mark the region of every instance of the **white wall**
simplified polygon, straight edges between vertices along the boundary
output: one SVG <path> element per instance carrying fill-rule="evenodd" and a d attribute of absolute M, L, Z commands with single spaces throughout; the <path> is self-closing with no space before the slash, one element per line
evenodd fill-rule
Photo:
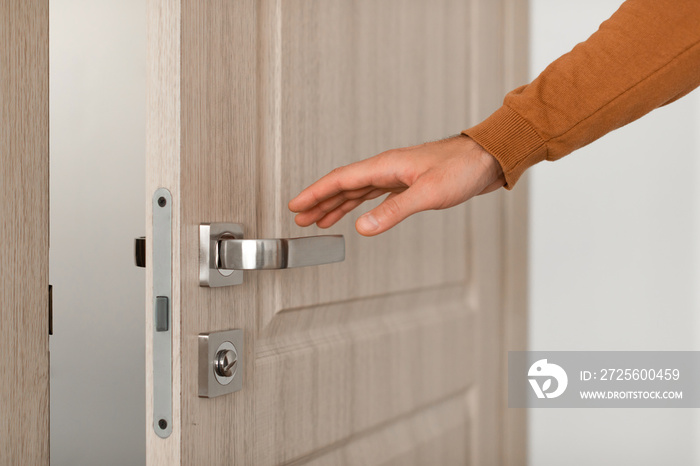
<path fill-rule="evenodd" d="M 530 345 L 533 350 L 697 350 L 700 277 L 698 273 L 700 201 L 696 180 L 700 170 L 700 96 L 697 91 L 686 98 L 649 115 L 556 162 L 540 164 L 532 169 L 530 236 L 531 307 Z M 542 409 L 530 411 L 530 464 L 538 466 L 559 465 L 672 464 L 677 466 L 699 464 L 696 444 L 700 431 L 696 425 L 695 409 L 609 409 L 587 410 Z M 621 4 L 621 0 L 531 0 L 532 78 L 553 60 L 587 38 Z"/>
<path fill-rule="evenodd" d="M 137 465 L 145 463 L 144 272 L 133 265 L 133 238 L 145 234 L 144 153 L 145 149 L 145 4 L 142 0 L 50 0 L 50 216 L 50 281 L 54 287 L 54 334 L 50 339 L 51 363 L 51 463 L 55 466 L 101 465 Z"/>

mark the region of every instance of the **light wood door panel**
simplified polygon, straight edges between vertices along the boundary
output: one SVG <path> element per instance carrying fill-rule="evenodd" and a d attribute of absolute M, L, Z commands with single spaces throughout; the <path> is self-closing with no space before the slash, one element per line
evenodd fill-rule
<path fill-rule="evenodd" d="M 322 229 L 297 227 L 285 205 L 299 190 L 332 169 L 400 145 L 411 145 L 444 137 L 449 130 L 455 133 L 469 124 L 469 31 L 454 18 L 468 17 L 469 3 L 461 0 L 407 1 L 300 0 L 280 3 L 276 11 L 263 19 L 259 33 L 271 35 L 263 69 L 277 90 L 277 96 L 268 98 L 261 116 L 263 137 L 279 141 L 275 146 L 261 150 L 258 163 L 262 201 L 258 210 L 259 233 L 264 236 L 302 236 L 324 233 Z M 277 291 L 261 295 L 277 299 L 260 304 L 265 313 L 278 310 L 464 282 L 467 274 L 468 207 L 460 206 L 448 214 L 432 212 L 408 220 L 403 226 L 370 240 L 352 232 L 357 213 L 350 214 L 334 232 L 346 234 L 348 255 L 343 266 L 305 268 L 290 274 L 283 271 L 271 275 L 265 286 Z"/>
<path fill-rule="evenodd" d="M 448 465 L 471 465 L 472 450 L 470 441 L 472 426 L 468 400 L 461 393 L 417 411 L 409 413 L 398 422 L 387 423 L 368 431 L 362 436 L 353 437 L 338 445 L 333 445 L 305 459 L 302 464 L 318 466 L 358 464 L 376 464 L 402 466 Z"/>
<path fill-rule="evenodd" d="M 300 189 L 335 167 L 393 148 L 440 138 L 459 132 L 498 106 L 503 93 L 504 3 L 481 0 L 209 0 L 149 0 L 149 52 L 148 209 L 152 192 L 164 185 L 173 194 L 173 388 L 173 434 L 162 440 L 152 432 L 150 341 L 147 345 L 147 448 L 149 464 L 502 464 L 504 457 L 503 358 L 505 329 L 515 334 L 503 312 L 504 210 L 501 192 L 447 211 L 422 213 L 377 238 L 363 238 L 354 231 L 355 212 L 329 231 L 346 237 L 346 259 L 344 263 L 280 271 L 246 272 L 244 285 L 213 289 L 198 286 L 198 224 L 206 222 L 244 223 L 246 237 L 288 237 L 324 234 L 323 229 L 297 227 L 285 205 Z M 213 399 L 197 398 L 197 334 L 234 328 L 244 329 L 243 391 Z M 147 335 L 151 334 L 151 296 L 147 298 Z"/>
<path fill-rule="evenodd" d="M 284 312 L 276 316 L 274 328 L 260 334 L 255 364 L 256 418 L 269 421 L 257 421 L 254 447 L 259 464 L 282 464 L 329 448 L 382 426 L 403 423 L 406 417 L 455 397 L 463 397 L 475 381 L 475 333 L 473 313 L 466 307 L 462 288 L 454 286 L 426 291 L 399 293 L 387 297 L 369 298 Z"/>
<path fill-rule="evenodd" d="M 48 0 L 4 1 L 0 2 L 0 464 L 49 465 L 49 354 L 48 315 L 49 177 L 48 38 Z"/>

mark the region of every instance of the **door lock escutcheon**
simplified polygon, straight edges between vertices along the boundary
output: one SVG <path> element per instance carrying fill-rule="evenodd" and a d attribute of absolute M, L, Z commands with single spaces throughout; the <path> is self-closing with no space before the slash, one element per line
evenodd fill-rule
<path fill-rule="evenodd" d="M 344 261 L 345 255 L 345 241 L 343 235 L 329 235 L 294 238 L 260 239 L 244 239 L 243 225 L 232 223 L 200 224 L 200 287 L 218 287 L 236 285 L 243 283 L 243 270 L 261 270 L 282 269 L 325 264 Z"/>
<path fill-rule="evenodd" d="M 198 338 L 199 354 L 198 371 L 199 386 L 198 393 L 199 397 L 211 398 L 235 392 L 242 389 L 243 366 L 241 358 L 243 354 L 243 331 L 239 329 L 199 334 Z"/>

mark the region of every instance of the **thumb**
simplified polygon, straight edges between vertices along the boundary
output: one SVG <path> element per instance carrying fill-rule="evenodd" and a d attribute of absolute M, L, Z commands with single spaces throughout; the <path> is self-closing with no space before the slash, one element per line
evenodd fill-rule
<path fill-rule="evenodd" d="M 423 196 L 420 196 L 414 186 L 401 193 L 392 193 L 377 207 L 359 217 L 356 223 L 356 228 L 359 233 L 365 236 L 374 236 L 383 232 L 393 227 L 411 215 L 426 209 L 424 205 Z"/>

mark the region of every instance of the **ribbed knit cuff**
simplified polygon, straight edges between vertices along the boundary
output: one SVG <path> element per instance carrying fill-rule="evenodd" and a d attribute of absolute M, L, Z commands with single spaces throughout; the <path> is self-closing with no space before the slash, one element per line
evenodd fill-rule
<path fill-rule="evenodd" d="M 517 112 L 504 105 L 482 122 L 461 133 L 470 137 L 498 160 L 504 173 L 506 181 L 505 188 L 512 189 L 515 184 L 525 170 L 531 166 L 545 159 L 547 155 L 547 147 L 545 142 L 526 120 L 521 117 Z"/>

